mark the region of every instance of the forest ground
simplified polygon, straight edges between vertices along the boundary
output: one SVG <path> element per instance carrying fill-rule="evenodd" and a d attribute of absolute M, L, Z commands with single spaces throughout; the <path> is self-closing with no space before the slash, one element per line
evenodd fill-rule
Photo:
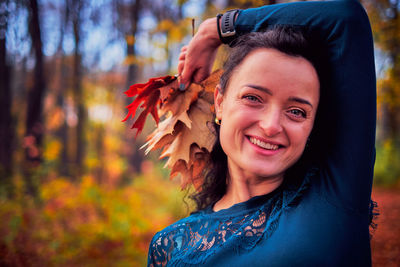
<path fill-rule="evenodd" d="M 378 209 L 380 214 L 375 221 L 378 225 L 374 233 L 371 241 L 372 257 L 373 266 L 386 266 L 384 267 L 400 266 L 400 189 L 374 187 L 372 197 L 374 201 L 378 202 Z"/>

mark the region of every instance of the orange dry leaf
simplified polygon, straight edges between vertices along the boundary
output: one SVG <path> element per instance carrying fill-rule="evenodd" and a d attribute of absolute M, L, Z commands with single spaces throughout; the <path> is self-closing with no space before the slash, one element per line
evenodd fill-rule
<path fill-rule="evenodd" d="M 181 188 L 184 189 L 188 184 L 190 180 L 188 177 L 191 177 L 191 172 L 186 163 L 184 160 L 178 160 L 175 164 L 171 170 L 170 178 L 172 179 L 173 178 L 179 174 L 181 175 Z"/>
<path fill-rule="evenodd" d="M 160 123 L 153 133 L 148 136 L 147 143 L 142 147 L 147 147 L 146 153 L 152 150 L 161 148 L 163 149 L 160 158 L 169 157 L 166 166 L 171 169 L 171 178 L 181 173 L 181 187 L 184 188 L 189 184 L 193 184 L 197 190 L 200 190 L 203 180 L 202 176 L 205 168 L 209 163 L 209 155 L 215 142 L 216 136 L 212 124 L 214 113 L 213 95 L 214 89 L 218 83 L 222 71 L 216 71 L 200 84 L 192 84 L 183 92 L 175 89 L 178 85 L 177 80 L 173 80 L 169 83 L 155 89 L 152 96 L 148 95 L 146 101 L 142 106 L 145 109 L 133 126 L 135 126 L 138 121 L 146 110 L 145 116 L 150 112 L 153 116 L 157 104 L 153 104 L 155 100 L 150 98 L 157 96 L 160 107 L 157 114 L 166 118 Z M 136 111 L 138 104 L 133 102 L 130 111 Z M 131 95 L 138 94 L 132 89 Z M 168 76 L 157 79 L 164 80 Z M 148 108 L 148 104 L 154 105 Z M 140 85 L 144 87 L 147 85 Z"/>
<path fill-rule="evenodd" d="M 162 153 L 161 158 L 168 156 L 169 158 L 166 164 L 169 168 L 173 167 L 176 161 L 180 159 L 184 160 L 187 163 L 189 163 L 190 147 L 193 144 L 197 144 L 201 148 L 205 148 L 210 152 L 215 141 L 215 137 L 212 132 L 208 129 L 207 122 L 213 120 L 213 114 L 211 113 L 210 104 L 202 99 L 198 99 L 189 110 L 189 117 L 192 121 L 192 126 L 190 130 L 188 127 L 183 126 L 181 131 L 177 133 L 176 137 L 167 150 Z"/>
<path fill-rule="evenodd" d="M 192 83 L 186 90 L 182 92 L 178 90 L 173 91 L 166 99 L 162 106 L 160 110 L 162 115 L 168 112 L 172 112 L 172 115 L 178 116 L 182 113 L 188 111 L 189 107 L 198 97 L 199 92 L 201 92 L 204 88 L 200 85 Z"/>
<path fill-rule="evenodd" d="M 212 121 L 213 115 L 211 111 L 211 104 L 201 98 L 199 98 L 190 108 L 189 112 L 189 117 L 192 121 L 192 125 L 191 130 L 182 123 L 178 123 L 175 128 L 173 141 L 166 147 L 160 157 L 160 158 L 169 157 L 169 158 L 165 166 L 171 169 L 171 177 L 175 176 L 177 172 L 181 173 L 181 187 L 184 188 L 190 183 L 192 183 L 198 191 L 200 187 L 203 179 L 200 175 L 208 163 L 209 153 L 212 149 L 216 138 L 212 131 L 209 130 L 207 123 Z M 199 148 L 198 153 L 192 153 L 191 151 L 194 145 Z"/>
<path fill-rule="evenodd" d="M 223 70 L 219 69 L 221 70 L 217 70 L 212 73 L 211 74 L 208 78 L 201 83 L 202 86 L 204 87 L 205 91 L 213 93 L 217 84 L 218 84 L 221 76 L 223 72 Z"/>
<path fill-rule="evenodd" d="M 188 184 L 193 184 L 196 190 L 200 191 L 204 178 L 202 175 L 205 168 L 209 163 L 209 153 L 203 149 L 204 150 L 200 149 L 197 145 L 193 144 L 190 149 L 190 157 L 191 161 L 188 165 L 184 160 L 179 160 L 176 162 L 171 170 L 171 178 L 175 177 L 176 175 L 180 174 L 181 182 L 181 188 L 184 189 Z"/>
<path fill-rule="evenodd" d="M 186 112 L 184 112 L 178 116 L 170 116 L 160 123 L 156 130 L 148 136 L 147 143 L 144 144 L 142 148 L 146 147 L 147 145 L 147 148 L 145 152 L 146 154 L 148 153 L 155 148 L 157 148 L 164 147 L 159 145 L 160 140 L 167 136 L 171 136 L 172 138 L 172 133 L 174 132 L 174 128 L 175 128 L 178 121 L 180 121 L 185 124 L 188 128 L 191 128 L 191 124 L 192 122 L 188 116 Z"/>

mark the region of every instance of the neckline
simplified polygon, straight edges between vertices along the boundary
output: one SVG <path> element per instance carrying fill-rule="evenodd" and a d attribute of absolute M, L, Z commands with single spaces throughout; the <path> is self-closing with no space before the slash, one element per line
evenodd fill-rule
<path fill-rule="evenodd" d="M 231 216 L 235 216 L 240 214 L 247 213 L 255 209 L 257 209 L 261 206 L 265 204 L 269 199 L 271 199 L 278 194 L 282 190 L 282 186 L 280 186 L 271 192 L 263 195 L 255 196 L 246 201 L 238 203 L 235 204 L 228 208 L 219 210 L 220 211 L 214 211 L 213 208 L 215 204 L 216 203 L 214 203 L 207 207 L 204 211 L 205 214 L 213 216 L 224 216 L 228 215 Z"/>

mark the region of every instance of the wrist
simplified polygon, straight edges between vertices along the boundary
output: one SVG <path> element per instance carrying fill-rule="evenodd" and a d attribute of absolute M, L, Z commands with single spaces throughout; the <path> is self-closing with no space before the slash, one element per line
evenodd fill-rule
<path fill-rule="evenodd" d="M 232 45 L 237 37 L 237 34 L 235 28 L 235 24 L 239 11 L 238 9 L 234 9 L 226 12 L 222 15 L 223 14 L 218 14 L 216 18 L 217 18 L 217 26 L 219 37 L 222 43 Z"/>
<path fill-rule="evenodd" d="M 216 17 L 214 18 L 210 18 L 206 20 L 200 25 L 198 33 L 207 44 L 214 47 L 219 47 L 222 43 L 219 37 L 219 35 L 217 27 L 217 19 Z"/>

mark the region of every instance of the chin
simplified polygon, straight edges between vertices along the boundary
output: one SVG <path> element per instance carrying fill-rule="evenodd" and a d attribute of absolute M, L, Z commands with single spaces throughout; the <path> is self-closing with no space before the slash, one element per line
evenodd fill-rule
<path fill-rule="evenodd" d="M 253 175 L 263 178 L 272 178 L 276 177 L 281 176 L 285 173 L 285 169 L 279 169 L 273 166 L 265 166 L 265 164 L 264 162 L 261 166 L 257 164 L 257 166 L 251 165 L 253 164 L 249 164 L 245 165 L 247 166 L 246 168 L 248 172 L 253 173 Z"/>

